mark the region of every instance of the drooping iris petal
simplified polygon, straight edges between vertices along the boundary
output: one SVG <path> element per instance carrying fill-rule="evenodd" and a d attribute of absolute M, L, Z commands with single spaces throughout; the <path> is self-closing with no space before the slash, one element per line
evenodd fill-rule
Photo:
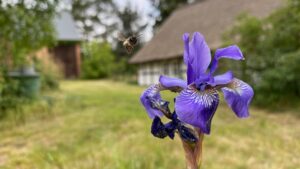
<path fill-rule="evenodd" d="M 158 110 L 168 117 L 171 117 L 172 115 L 169 108 L 169 102 L 161 99 L 160 100 L 147 97 L 149 98 L 147 99 L 149 99 L 151 103 L 151 107 Z"/>
<path fill-rule="evenodd" d="M 188 49 L 184 49 L 189 51 L 184 53 L 188 53 L 188 61 L 193 71 L 189 70 L 189 65 L 187 65 L 188 67 L 188 71 L 187 75 L 191 77 L 191 78 L 188 77 L 189 81 L 188 85 L 189 84 L 193 81 L 197 79 L 200 75 L 205 73 L 211 61 L 211 56 L 210 49 L 207 44 L 203 36 L 199 32 L 195 32 L 191 41 L 189 44 Z"/>
<path fill-rule="evenodd" d="M 159 79 L 159 81 L 163 87 L 168 89 L 172 91 L 179 92 L 183 89 L 186 88 L 187 84 L 185 81 L 177 78 L 173 78 L 161 75 Z"/>
<path fill-rule="evenodd" d="M 222 58 L 226 58 L 236 60 L 243 60 L 244 58 L 242 53 L 238 46 L 234 45 L 229 46 L 224 48 L 221 48 L 216 50 L 215 55 L 213 59 L 211 64 L 210 71 L 212 74 L 217 68 L 218 64 L 218 60 Z"/>
<path fill-rule="evenodd" d="M 249 116 L 249 110 L 248 112 L 249 105 L 253 97 L 254 93 L 254 92 L 250 85 L 240 80 L 235 78 L 232 82 L 227 85 L 227 87 L 222 88 L 222 90 L 224 94 L 225 99 L 228 105 L 234 112 L 239 118 L 245 118 Z"/>
<path fill-rule="evenodd" d="M 166 124 L 165 125 L 165 129 L 168 135 L 171 139 L 174 139 L 175 135 L 175 131 L 177 127 L 178 123 L 176 121 L 172 121 Z"/>
<path fill-rule="evenodd" d="M 161 117 L 163 114 L 157 109 L 153 107 L 153 101 L 161 102 L 160 101 L 162 100 L 159 91 L 160 93 L 159 85 L 153 85 L 151 86 L 143 92 L 140 98 L 140 100 L 147 112 L 149 117 L 152 119 L 156 116 Z"/>
<path fill-rule="evenodd" d="M 159 117 L 155 116 L 153 120 L 151 128 L 151 132 L 153 135 L 154 136 L 160 138 L 165 138 L 168 134 L 164 125 L 161 121 Z"/>
<path fill-rule="evenodd" d="M 224 85 L 229 83 L 233 80 L 234 76 L 233 78 L 233 73 L 230 71 L 227 72 L 223 74 L 219 75 L 213 77 L 213 80 L 208 83 L 209 84 L 212 86 L 220 85 Z"/>
<path fill-rule="evenodd" d="M 219 97 L 217 91 L 214 89 L 207 89 L 203 91 L 198 91 L 193 83 L 192 85 L 190 85 L 185 89 L 176 97 L 175 108 L 177 114 L 179 119 L 185 123 L 192 125 L 201 129 L 204 133 L 208 134 L 210 133 L 211 121 L 216 110 L 219 102 Z"/>

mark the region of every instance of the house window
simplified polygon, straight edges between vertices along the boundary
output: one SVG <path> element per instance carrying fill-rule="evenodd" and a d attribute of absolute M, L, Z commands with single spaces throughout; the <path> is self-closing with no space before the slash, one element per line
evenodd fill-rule
<path fill-rule="evenodd" d="M 168 75 L 169 75 L 169 67 L 167 63 L 166 62 L 163 66 L 163 74 Z"/>
<path fill-rule="evenodd" d="M 144 76 L 148 75 L 147 74 L 147 68 L 146 70 L 144 66 L 142 69 L 141 67 L 141 74 Z"/>
<path fill-rule="evenodd" d="M 175 76 L 180 77 L 180 66 L 178 62 L 176 62 L 175 61 L 174 65 L 173 69 L 174 67 L 174 72 Z"/>

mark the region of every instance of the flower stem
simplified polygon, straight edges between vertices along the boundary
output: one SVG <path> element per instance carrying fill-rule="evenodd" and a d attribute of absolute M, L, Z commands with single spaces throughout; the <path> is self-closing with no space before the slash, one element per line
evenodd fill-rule
<path fill-rule="evenodd" d="M 197 128 L 195 128 L 195 130 L 198 136 L 198 140 L 197 142 L 192 144 L 185 141 L 181 139 L 182 140 L 183 148 L 184 148 L 186 161 L 187 169 L 200 169 L 202 161 L 202 145 L 204 137 L 203 131 L 202 133 L 201 130 Z"/>

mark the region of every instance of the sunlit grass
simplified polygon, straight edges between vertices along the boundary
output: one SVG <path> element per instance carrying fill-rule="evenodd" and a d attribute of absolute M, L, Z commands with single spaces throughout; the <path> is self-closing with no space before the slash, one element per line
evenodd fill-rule
<path fill-rule="evenodd" d="M 40 106 L 28 108 L 27 113 L 33 115 L 28 117 L 23 124 L 17 126 L 3 127 L 0 136 L 0 169 L 121 169 L 181 169 L 185 166 L 183 153 L 180 142 L 177 137 L 174 141 L 167 139 L 162 140 L 152 137 L 149 131 L 151 123 L 139 102 L 139 96 L 144 88 L 110 81 L 66 81 L 61 83 L 61 91 L 46 94 L 51 98 L 51 109 Z M 211 135 L 206 137 L 204 143 L 204 157 L 203 168 L 212 169 L 296 169 L 300 168 L 300 119 L 292 113 L 276 114 L 268 113 L 262 110 L 251 109 L 251 118 L 239 121 L 226 106 L 220 106 L 213 121 L 212 131 Z M 171 100 L 171 95 L 164 93 L 164 96 Z"/>

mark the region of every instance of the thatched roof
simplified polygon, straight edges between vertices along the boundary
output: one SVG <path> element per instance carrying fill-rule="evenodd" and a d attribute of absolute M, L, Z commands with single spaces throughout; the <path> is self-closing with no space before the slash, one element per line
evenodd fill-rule
<path fill-rule="evenodd" d="M 252 15 L 256 16 L 260 18 L 267 16 L 269 14 L 275 9 L 281 5 L 283 0 L 205 0 L 188 5 L 177 10 L 168 18 L 160 28 L 151 41 L 146 44 L 138 53 L 131 58 L 130 63 L 140 63 L 159 60 L 181 57 L 183 52 L 183 43 L 181 38 L 183 33 L 187 32 L 191 33 L 197 31 L 201 32 L 205 37 L 210 47 L 214 49 L 222 45 L 221 37 L 225 30 L 229 29 L 233 24 L 238 15 L 244 12 L 248 12 Z"/>

